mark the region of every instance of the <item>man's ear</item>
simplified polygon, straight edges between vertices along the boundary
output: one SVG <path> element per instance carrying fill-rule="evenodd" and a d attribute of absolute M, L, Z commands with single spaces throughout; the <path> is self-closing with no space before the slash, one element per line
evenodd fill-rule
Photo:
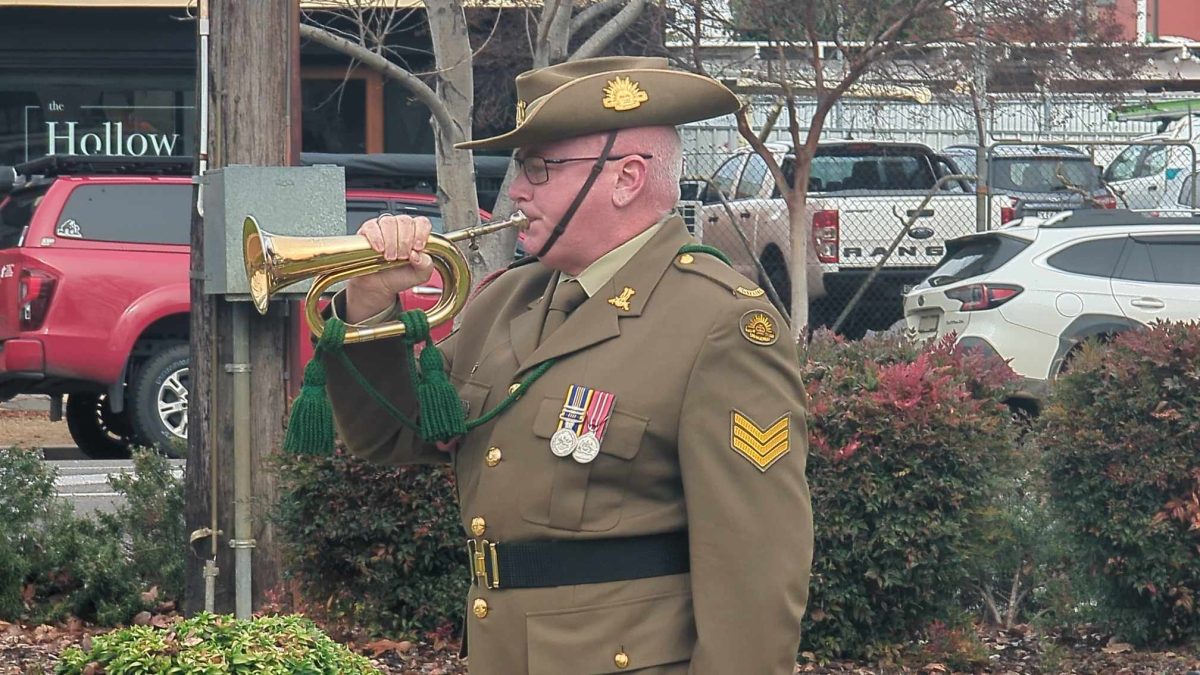
<path fill-rule="evenodd" d="M 614 206 L 621 208 L 626 207 L 633 203 L 646 187 L 649 167 L 646 159 L 637 155 L 632 155 L 618 161 L 612 198 Z"/>

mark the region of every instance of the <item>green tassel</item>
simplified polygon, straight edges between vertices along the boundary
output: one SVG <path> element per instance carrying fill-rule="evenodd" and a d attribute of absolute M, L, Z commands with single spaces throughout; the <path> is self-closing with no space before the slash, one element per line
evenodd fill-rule
<path fill-rule="evenodd" d="M 427 442 L 435 441 L 446 442 L 467 433 L 464 411 L 460 400 L 455 389 L 444 371 L 444 359 L 439 349 L 430 342 L 423 349 L 419 357 L 421 376 L 417 391 L 421 414 L 420 419 L 422 438 Z"/>
<path fill-rule="evenodd" d="M 464 412 L 458 394 L 445 373 L 444 358 L 429 336 L 428 317 L 422 310 L 410 310 L 399 315 L 399 319 L 405 326 L 404 340 L 408 351 L 408 360 L 418 399 L 420 434 L 425 442 L 447 442 L 467 432 Z M 418 361 L 414 354 L 416 343 L 425 342 Z"/>
<path fill-rule="evenodd" d="M 301 390 L 294 402 L 283 446 L 284 450 L 294 454 L 328 456 L 333 454 L 335 438 L 332 410 L 325 391 L 326 373 L 323 357 L 326 353 L 339 352 L 343 346 L 345 334 L 345 323 L 335 318 L 327 320 L 323 333 L 316 346 L 313 356 L 305 368 Z"/>

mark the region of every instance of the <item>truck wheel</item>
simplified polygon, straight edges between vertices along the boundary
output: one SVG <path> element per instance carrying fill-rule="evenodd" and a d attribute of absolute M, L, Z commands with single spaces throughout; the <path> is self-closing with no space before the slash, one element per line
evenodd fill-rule
<path fill-rule="evenodd" d="M 111 410 L 106 395 L 93 393 L 69 394 L 66 405 L 65 416 L 69 432 L 79 449 L 90 459 L 124 459 L 131 456 L 130 449 L 133 444 L 133 432 L 129 423 L 128 414 L 114 414 Z"/>
<path fill-rule="evenodd" d="M 131 399 L 129 406 L 137 435 L 142 441 L 158 449 L 169 457 L 180 458 L 186 453 L 189 374 L 189 345 L 180 344 L 158 352 L 147 360 L 138 370 L 130 385 Z"/>

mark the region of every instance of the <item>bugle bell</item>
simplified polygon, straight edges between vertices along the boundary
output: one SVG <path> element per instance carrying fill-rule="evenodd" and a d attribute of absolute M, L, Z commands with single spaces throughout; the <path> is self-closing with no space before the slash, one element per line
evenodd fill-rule
<path fill-rule="evenodd" d="M 320 314 L 319 301 L 323 293 L 332 285 L 351 278 L 408 264 L 405 260 L 388 261 L 361 235 L 310 237 L 276 235 L 261 229 L 253 216 L 246 216 L 243 226 L 243 242 L 244 260 L 252 299 L 257 310 L 265 315 L 270 297 L 284 287 L 311 278 L 313 283 L 305 298 L 305 314 L 311 330 L 318 337 L 323 333 L 325 321 Z M 427 314 L 430 327 L 452 320 L 464 307 L 471 289 L 471 277 L 467 260 L 454 244 L 511 227 L 528 228 L 528 218 L 518 210 L 510 217 L 442 235 L 431 234 L 425 248 L 442 280 L 442 296 Z M 345 344 L 403 335 L 406 327 L 397 320 L 369 327 L 347 326 Z"/>

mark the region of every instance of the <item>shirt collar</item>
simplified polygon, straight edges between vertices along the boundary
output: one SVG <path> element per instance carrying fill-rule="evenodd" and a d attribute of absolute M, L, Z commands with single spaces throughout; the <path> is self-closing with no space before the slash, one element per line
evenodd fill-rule
<path fill-rule="evenodd" d="M 612 279 L 616 272 L 629 262 L 662 227 L 667 218 L 663 218 L 641 233 L 602 256 L 586 268 L 577 276 L 561 275 L 559 284 L 574 279 L 581 284 L 590 298 Z"/>

